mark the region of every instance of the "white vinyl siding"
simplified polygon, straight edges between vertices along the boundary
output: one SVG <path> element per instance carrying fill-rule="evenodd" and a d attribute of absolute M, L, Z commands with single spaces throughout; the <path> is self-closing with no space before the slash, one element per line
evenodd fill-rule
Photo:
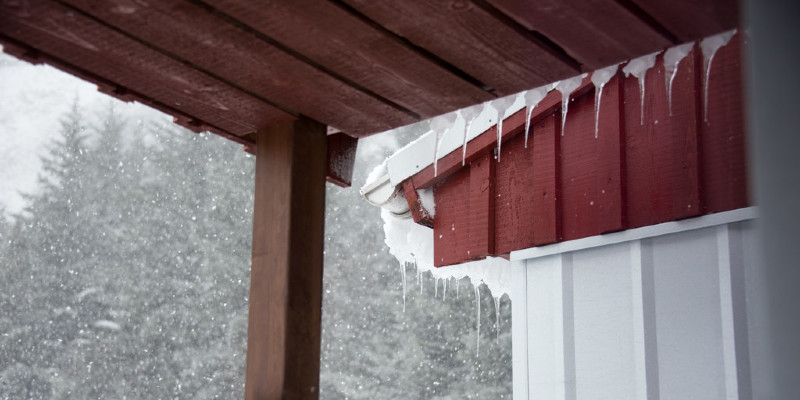
<path fill-rule="evenodd" d="M 560 249 L 542 248 L 512 253 L 516 286 L 513 293 L 514 391 L 514 399 L 559 399 L 572 400 L 595 399 L 750 399 L 746 293 L 747 269 L 752 266 L 754 238 L 751 219 L 756 214 L 752 208 L 591 238 L 579 243 L 562 243 Z"/>

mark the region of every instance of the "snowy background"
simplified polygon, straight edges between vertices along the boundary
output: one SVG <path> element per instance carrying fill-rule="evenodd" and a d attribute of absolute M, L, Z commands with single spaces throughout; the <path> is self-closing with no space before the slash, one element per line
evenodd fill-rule
<path fill-rule="evenodd" d="M 125 104 L 98 93 L 93 86 L 46 66 L 34 66 L 0 53 L 0 209 L 0 329 L 0 398 L 241 398 L 243 394 L 252 203 L 253 160 L 240 146 L 209 134 L 195 135 L 171 123 L 171 118 L 135 103 Z M 496 302 L 486 288 L 475 290 L 468 279 L 433 279 L 429 273 L 417 275 L 413 265 L 399 263 L 386 248 L 380 210 L 367 204 L 357 193 L 368 172 L 403 145 L 421 135 L 424 123 L 360 141 L 353 189 L 327 188 L 327 204 L 321 382 L 322 399 L 447 399 L 511 397 L 511 306 L 507 296 Z"/>

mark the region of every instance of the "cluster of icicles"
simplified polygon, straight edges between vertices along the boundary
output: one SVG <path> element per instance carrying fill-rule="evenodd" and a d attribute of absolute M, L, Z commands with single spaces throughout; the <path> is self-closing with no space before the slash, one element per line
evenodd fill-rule
<path fill-rule="evenodd" d="M 551 90 L 558 90 L 562 96 L 562 107 L 561 132 L 563 136 L 570 96 L 579 87 L 588 73 L 513 95 L 493 100 L 438 117 L 431 120 L 430 126 L 435 135 L 434 162 L 435 175 L 438 175 L 439 148 L 444 134 L 448 132 L 459 116 L 465 121 L 465 128 L 463 132 L 462 166 L 465 162 L 470 128 L 478 115 L 486 108 L 493 110 L 496 116 L 497 132 L 497 160 L 500 161 L 500 152 L 502 141 L 502 124 L 508 113 L 509 109 L 519 96 L 523 97 L 526 110 L 525 143 L 526 149 L 530 127 L 530 120 L 534 109 Z M 730 41 L 737 30 L 731 30 L 702 40 L 699 45 L 704 59 L 704 77 L 703 81 L 704 99 L 704 119 L 707 123 L 708 91 L 711 66 L 716 52 Z M 665 83 L 667 90 L 670 116 L 672 114 L 672 86 L 680 63 L 692 49 L 695 43 L 688 43 L 668 49 L 664 53 Z M 645 76 L 648 70 L 655 66 L 656 58 L 660 51 L 628 61 L 622 71 L 626 77 L 633 75 L 639 81 L 641 109 L 640 124 L 644 123 Z M 603 88 L 617 73 L 620 64 L 596 70 L 592 73 L 591 80 L 595 87 L 595 139 L 598 135 L 598 121 Z"/>
<path fill-rule="evenodd" d="M 447 284 L 451 279 L 455 281 L 456 285 L 456 300 L 459 296 L 459 292 L 460 282 L 463 277 L 454 276 L 452 277 L 440 277 L 434 276 L 434 298 L 438 298 L 440 282 L 442 286 L 442 301 L 446 301 L 447 288 Z M 480 308 L 481 294 L 480 288 L 481 284 L 478 280 L 477 284 L 473 283 L 476 306 L 476 328 L 477 332 L 476 355 L 479 358 L 480 352 L 481 307 Z M 495 310 L 495 326 L 496 340 L 499 344 L 500 323 L 499 318 L 501 293 L 500 295 L 493 295 Z M 403 312 L 405 312 L 406 294 L 406 268 L 410 266 L 417 268 L 416 263 L 403 263 L 401 266 L 402 271 L 403 297 Z M 417 283 L 420 290 L 420 294 L 423 294 L 423 269 L 417 269 Z"/>
<path fill-rule="evenodd" d="M 420 238 L 427 237 L 421 232 L 411 233 L 420 226 L 408 221 L 401 222 L 382 213 L 386 222 L 387 244 L 401 263 L 403 284 L 403 309 L 405 310 L 406 277 L 405 270 L 408 263 L 416 266 L 418 284 L 422 292 L 422 273 L 427 270 L 433 272 L 435 283 L 434 296 L 438 298 L 439 282 L 443 282 L 442 299 L 446 299 L 447 283 L 451 278 L 456 280 L 456 296 L 458 296 L 460 279 L 468 276 L 473 283 L 476 301 L 478 334 L 477 355 L 480 349 L 480 283 L 490 283 L 480 274 L 490 270 L 494 273 L 509 266 L 496 263 L 504 261 L 500 259 L 489 259 L 447 267 L 447 274 L 440 270 L 435 273 L 432 267 L 432 255 L 426 254 L 423 259 L 430 257 L 431 261 L 424 261 L 422 266 L 414 254 L 432 252 L 432 233 L 430 243 L 419 243 Z M 502 142 L 502 125 L 509 112 L 514 113 L 520 108 L 509 110 L 521 96 L 526 110 L 525 143 L 526 148 L 531 127 L 530 122 L 533 111 L 551 90 L 558 90 L 562 97 L 562 120 L 561 133 L 564 134 L 564 126 L 567 116 L 570 96 L 589 74 L 583 74 L 571 78 L 467 108 L 432 119 L 429 126 L 435 135 L 434 160 L 434 172 L 438 175 L 439 148 L 444 135 L 451 131 L 457 119 L 461 118 L 464 123 L 462 153 L 462 165 L 464 165 L 471 126 L 486 109 L 493 112 L 496 119 L 497 135 L 497 160 L 500 161 L 500 149 Z M 707 123 L 709 75 L 714 57 L 719 49 L 727 44 L 737 31 L 733 30 L 701 40 L 699 46 L 704 58 L 703 92 L 704 105 L 703 109 L 704 119 Z M 665 50 L 663 57 L 666 89 L 670 115 L 672 115 L 672 86 L 681 61 L 691 52 L 695 43 L 688 43 Z M 640 124 L 644 124 L 645 78 L 647 71 L 655 67 L 657 52 L 628 61 L 622 69 L 624 77 L 634 76 L 638 80 L 640 92 Z M 621 63 L 594 71 L 590 77 L 595 89 L 595 139 L 598 135 L 598 119 L 604 86 L 618 73 Z M 496 289 L 500 295 L 493 294 L 497 318 L 499 318 L 499 299 L 502 294 L 509 292 Z M 402 232 L 408 241 L 401 245 L 402 240 L 391 240 L 392 232 Z M 426 251 L 410 251 L 405 247 L 415 242 Z M 397 230 L 398 224 L 408 223 L 407 227 Z M 505 282 L 511 276 L 504 276 L 499 280 Z M 499 319 L 496 323 L 499 338 Z"/>

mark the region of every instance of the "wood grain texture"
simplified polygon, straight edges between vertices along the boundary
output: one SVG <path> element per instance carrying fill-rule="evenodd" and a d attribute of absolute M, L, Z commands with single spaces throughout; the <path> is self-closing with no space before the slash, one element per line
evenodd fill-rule
<path fill-rule="evenodd" d="M 562 190 L 559 199 L 561 207 L 561 225 L 562 235 L 560 240 L 569 240 L 599 234 L 598 223 L 599 214 L 596 205 L 598 189 L 597 184 L 597 141 L 594 137 L 594 97 L 590 94 L 575 99 L 570 105 L 564 126 L 564 131 L 560 138 L 560 181 Z"/>
<path fill-rule="evenodd" d="M 626 184 L 624 177 L 626 166 L 624 158 L 624 105 L 622 76 L 619 71 L 604 87 L 599 111 L 597 136 L 596 140 L 596 183 L 595 204 L 598 215 L 598 234 L 618 231 L 626 228 L 627 207 L 625 198 Z"/>
<path fill-rule="evenodd" d="M 125 102 L 136 101 L 172 116 L 176 123 L 194 131 L 201 130 L 206 130 L 232 141 L 244 145 L 246 149 L 254 145 L 251 139 L 245 136 L 238 136 L 208 122 L 189 115 L 173 106 L 169 106 L 153 99 L 147 95 L 129 89 L 74 65 L 40 52 L 22 43 L 4 36 L 0 33 L 0 42 L 3 46 L 3 51 L 25 61 L 35 64 L 45 63 L 86 81 L 97 85 L 98 90 Z"/>
<path fill-rule="evenodd" d="M 630 0 L 668 29 L 679 39 L 684 42 L 688 42 L 701 39 L 705 37 L 739 27 L 740 21 L 739 0 L 706 0 L 702 1 L 690 0 Z"/>
<path fill-rule="evenodd" d="M 281 43 L 325 68 L 415 113 L 424 119 L 491 99 L 492 95 L 457 76 L 414 50 L 389 33 L 375 27 L 333 2 L 314 0 L 297 0 L 289 2 L 252 2 L 233 0 L 207 0 L 208 4 Z"/>
<path fill-rule="evenodd" d="M 643 124 L 640 117 L 640 91 L 637 79 L 632 76 L 624 79 L 625 151 L 627 190 L 627 201 L 629 228 L 645 226 L 699 215 L 702 211 L 699 181 L 699 163 L 698 130 L 701 112 L 697 47 L 680 64 L 672 89 L 673 105 L 670 117 L 662 56 L 657 57 L 655 67 L 648 71 L 645 82 L 645 103 Z"/>
<path fill-rule="evenodd" d="M 419 194 L 413 184 L 412 180 L 408 179 L 402 183 L 403 192 L 409 207 L 414 222 L 432 228 L 434 225 L 434 219 L 431 214 L 431 212 L 424 207 Z"/>
<path fill-rule="evenodd" d="M 546 46 L 510 27 L 482 8 L 468 1 L 445 1 L 427 0 L 393 1 L 343 0 L 347 4 L 396 34 L 406 38 L 414 44 L 432 53 L 493 89 L 498 96 L 504 96 L 574 75 L 578 72 L 576 66 L 558 56 Z"/>
<path fill-rule="evenodd" d="M 531 31 L 536 31 L 546 36 L 561 47 L 587 69 L 600 68 L 627 60 L 636 55 L 647 54 L 668 47 L 672 43 L 634 14 L 614 0 L 538 0 L 534 2 L 521 0 L 488 0 L 492 4 Z M 598 34 L 602 36 L 602 45 L 597 44 Z"/>
<path fill-rule="evenodd" d="M 496 239 L 495 230 L 495 219 L 496 189 L 497 185 L 496 172 L 497 165 L 491 152 L 487 152 L 482 156 L 469 164 L 469 208 L 471 216 L 468 228 L 469 233 L 466 245 L 466 260 L 482 259 L 487 256 L 495 254 L 495 243 Z"/>
<path fill-rule="evenodd" d="M 436 215 L 434 219 L 434 266 L 450 265 L 463 262 L 468 260 L 467 249 L 471 219 L 471 212 L 469 208 L 469 169 L 464 168 L 451 175 L 434 190 L 434 194 L 436 205 Z"/>
<path fill-rule="evenodd" d="M 327 163 L 326 180 L 341 187 L 346 188 L 351 186 L 357 150 L 358 139 L 352 137 L 341 132 L 330 134 L 327 135 Z"/>
<path fill-rule="evenodd" d="M 524 248 L 533 246 L 535 225 L 534 216 L 535 177 L 534 173 L 534 146 L 529 145 L 526 149 L 523 134 L 515 137 L 503 144 L 500 161 L 495 160 L 495 200 L 494 215 L 496 228 L 493 232 L 497 254 L 506 255 L 516 248 Z"/>
<path fill-rule="evenodd" d="M 325 174 L 326 134 L 324 126 L 308 119 L 302 119 L 295 122 L 283 123 L 259 132 L 256 136 L 257 146 L 252 258 L 245 399 L 317 399 L 319 391 L 320 336 L 324 234 Z"/>
<path fill-rule="evenodd" d="M 552 113 L 537 121 L 530 134 L 533 150 L 533 182 L 534 194 L 532 198 L 533 204 L 533 239 L 534 245 L 542 245 L 557 242 L 561 235 L 561 212 L 559 199 L 561 195 L 560 174 L 560 129 L 561 123 L 560 114 Z"/>
<path fill-rule="evenodd" d="M 211 10 L 183 0 L 165 0 L 149 3 L 145 6 L 134 3 L 124 6 L 116 6 L 85 0 L 66 0 L 72 5 L 128 34 L 191 64 L 195 67 L 226 82 L 244 92 L 248 92 L 296 115 L 302 114 L 356 136 L 360 136 L 414 122 L 418 117 L 357 89 L 304 62 L 214 14 Z M 214 86 L 195 90 L 213 92 L 218 89 Z M 258 128 L 268 126 L 261 123 Z"/>
<path fill-rule="evenodd" d="M 702 185 L 704 193 L 704 212 L 717 212 L 744 207 L 751 205 L 748 194 L 747 171 L 747 141 L 745 129 L 746 125 L 743 110 L 744 97 L 743 92 L 742 51 L 743 43 L 741 34 L 736 34 L 727 45 L 719 49 L 712 63 L 708 94 L 709 99 L 707 120 L 701 124 L 702 174 Z"/>
<path fill-rule="evenodd" d="M 33 49 L 69 65 L 79 66 L 89 74 L 99 77 L 113 84 L 144 95 L 156 102 L 213 125 L 238 136 L 253 133 L 258 127 L 292 119 L 294 117 L 252 96 L 242 93 L 218 80 L 195 70 L 106 27 L 92 19 L 58 3 L 44 0 L 35 0 L 21 3 L 0 2 L 0 35 L 24 43 Z"/>

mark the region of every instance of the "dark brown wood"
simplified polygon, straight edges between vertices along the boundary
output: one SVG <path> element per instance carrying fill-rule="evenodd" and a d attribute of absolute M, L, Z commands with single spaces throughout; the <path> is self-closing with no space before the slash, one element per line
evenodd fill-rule
<path fill-rule="evenodd" d="M 191 64 L 195 67 L 237 88 L 242 92 L 247 92 L 296 115 L 302 114 L 357 136 L 415 122 L 418 117 L 360 90 L 306 63 L 198 5 L 181 0 L 162 0 L 143 6 L 131 2 L 122 13 L 117 9 L 123 6 L 110 7 L 106 4 L 85 0 L 66 0 L 75 7 L 105 21 L 128 34 Z M 254 124 L 260 128 L 268 124 Z M 138 18 L 129 18 L 132 13 Z"/>
<path fill-rule="evenodd" d="M 257 145 L 252 259 L 245 398 L 249 400 L 262 399 L 317 399 L 319 391 L 320 337 L 324 232 L 326 134 L 323 125 L 304 118 L 294 122 L 283 123 L 261 131 L 255 137 Z"/>
<path fill-rule="evenodd" d="M 0 35 L 0 40 L 3 44 L 3 52 L 7 53 L 26 61 L 36 64 L 45 63 L 75 76 L 88 82 L 92 82 L 98 86 L 98 90 L 126 102 L 137 101 L 172 116 L 175 122 L 189 128 L 202 127 L 213 133 L 232 141 L 244 145 L 246 149 L 254 145 L 250 138 L 236 135 L 210 123 L 193 117 L 176 108 L 168 106 L 153 99 L 148 96 L 118 85 L 106 79 L 75 66 L 49 56 L 18 42 Z"/>
<path fill-rule="evenodd" d="M 414 188 L 412 180 L 403 181 L 402 185 L 407 202 L 414 222 L 432 228 L 434 225 L 434 219 L 429 210 L 424 207 L 416 188 Z"/>
<path fill-rule="evenodd" d="M 0 37 L 6 37 L 26 44 L 31 48 L 69 65 L 74 65 L 113 84 L 144 95 L 168 108 L 176 109 L 189 116 L 202 116 L 202 120 L 238 136 L 254 133 L 256 128 L 295 118 L 269 104 L 240 91 L 129 38 L 61 4 L 45 0 L 35 0 L 23 3 L 7 2 L 0 3 Z"/>
<path fill-rule="evenodd" d="M 267 3 L 233 0 L 209 0 L 208 4 L 296 51 L 324 68 L 377 94 L 417 114 L 422 118 L 428 118 L 491 99 L 491 94 L 460 78 L 410 47 L 387 32 L 376 28 L 334 2 L 311 0 L 301 0 Z"/>
<path fill-rule="evenodd" d="M 398 35 L 406 38 L 414 44 L 436 55 L 448 63 L 493 89 L 498 96 L 511 94 L 571 76 L 578 72 L 577 66 L 554 53 L 547 45 L 510 27 L 482 8 L 468 1 L 453 2 L 432 0 L 398 1 L 344 0 L 344 2 Z"/>
<path fill-rule="evenodd" d="M 326 177 L 327 181 L 344 188 L 350 187 L 353 173 L 357 149 L 358 139 L 340 132 L 327 135 L 327 168 Z"/>
<path fill-rule="evenodd" d="M 740 23 L 739 6 L 740 1 L 732 0 L 705 0 L 701 1 L 691 0 L 626 0 L 626 2 L 633 3 L 664 26 L 682 42 L 688 42 L 738 27 Z"/>
<path fill-rule="evenodd" d="M 615 0 L 586 1 L 582 0 L 539 0 L 535 1 L 515 0 L 488 0 L 492 4 L 528 29 L 542 33 L 564 49 L 569 54 L 589 69 L 596 69 L 624 61 L 630 58 L 631 53 L 646 54 L 671 45 L 670 41 Z M 598 32 L 603 32 L 603 45 L 599 47 L 596 43 Z"/>

